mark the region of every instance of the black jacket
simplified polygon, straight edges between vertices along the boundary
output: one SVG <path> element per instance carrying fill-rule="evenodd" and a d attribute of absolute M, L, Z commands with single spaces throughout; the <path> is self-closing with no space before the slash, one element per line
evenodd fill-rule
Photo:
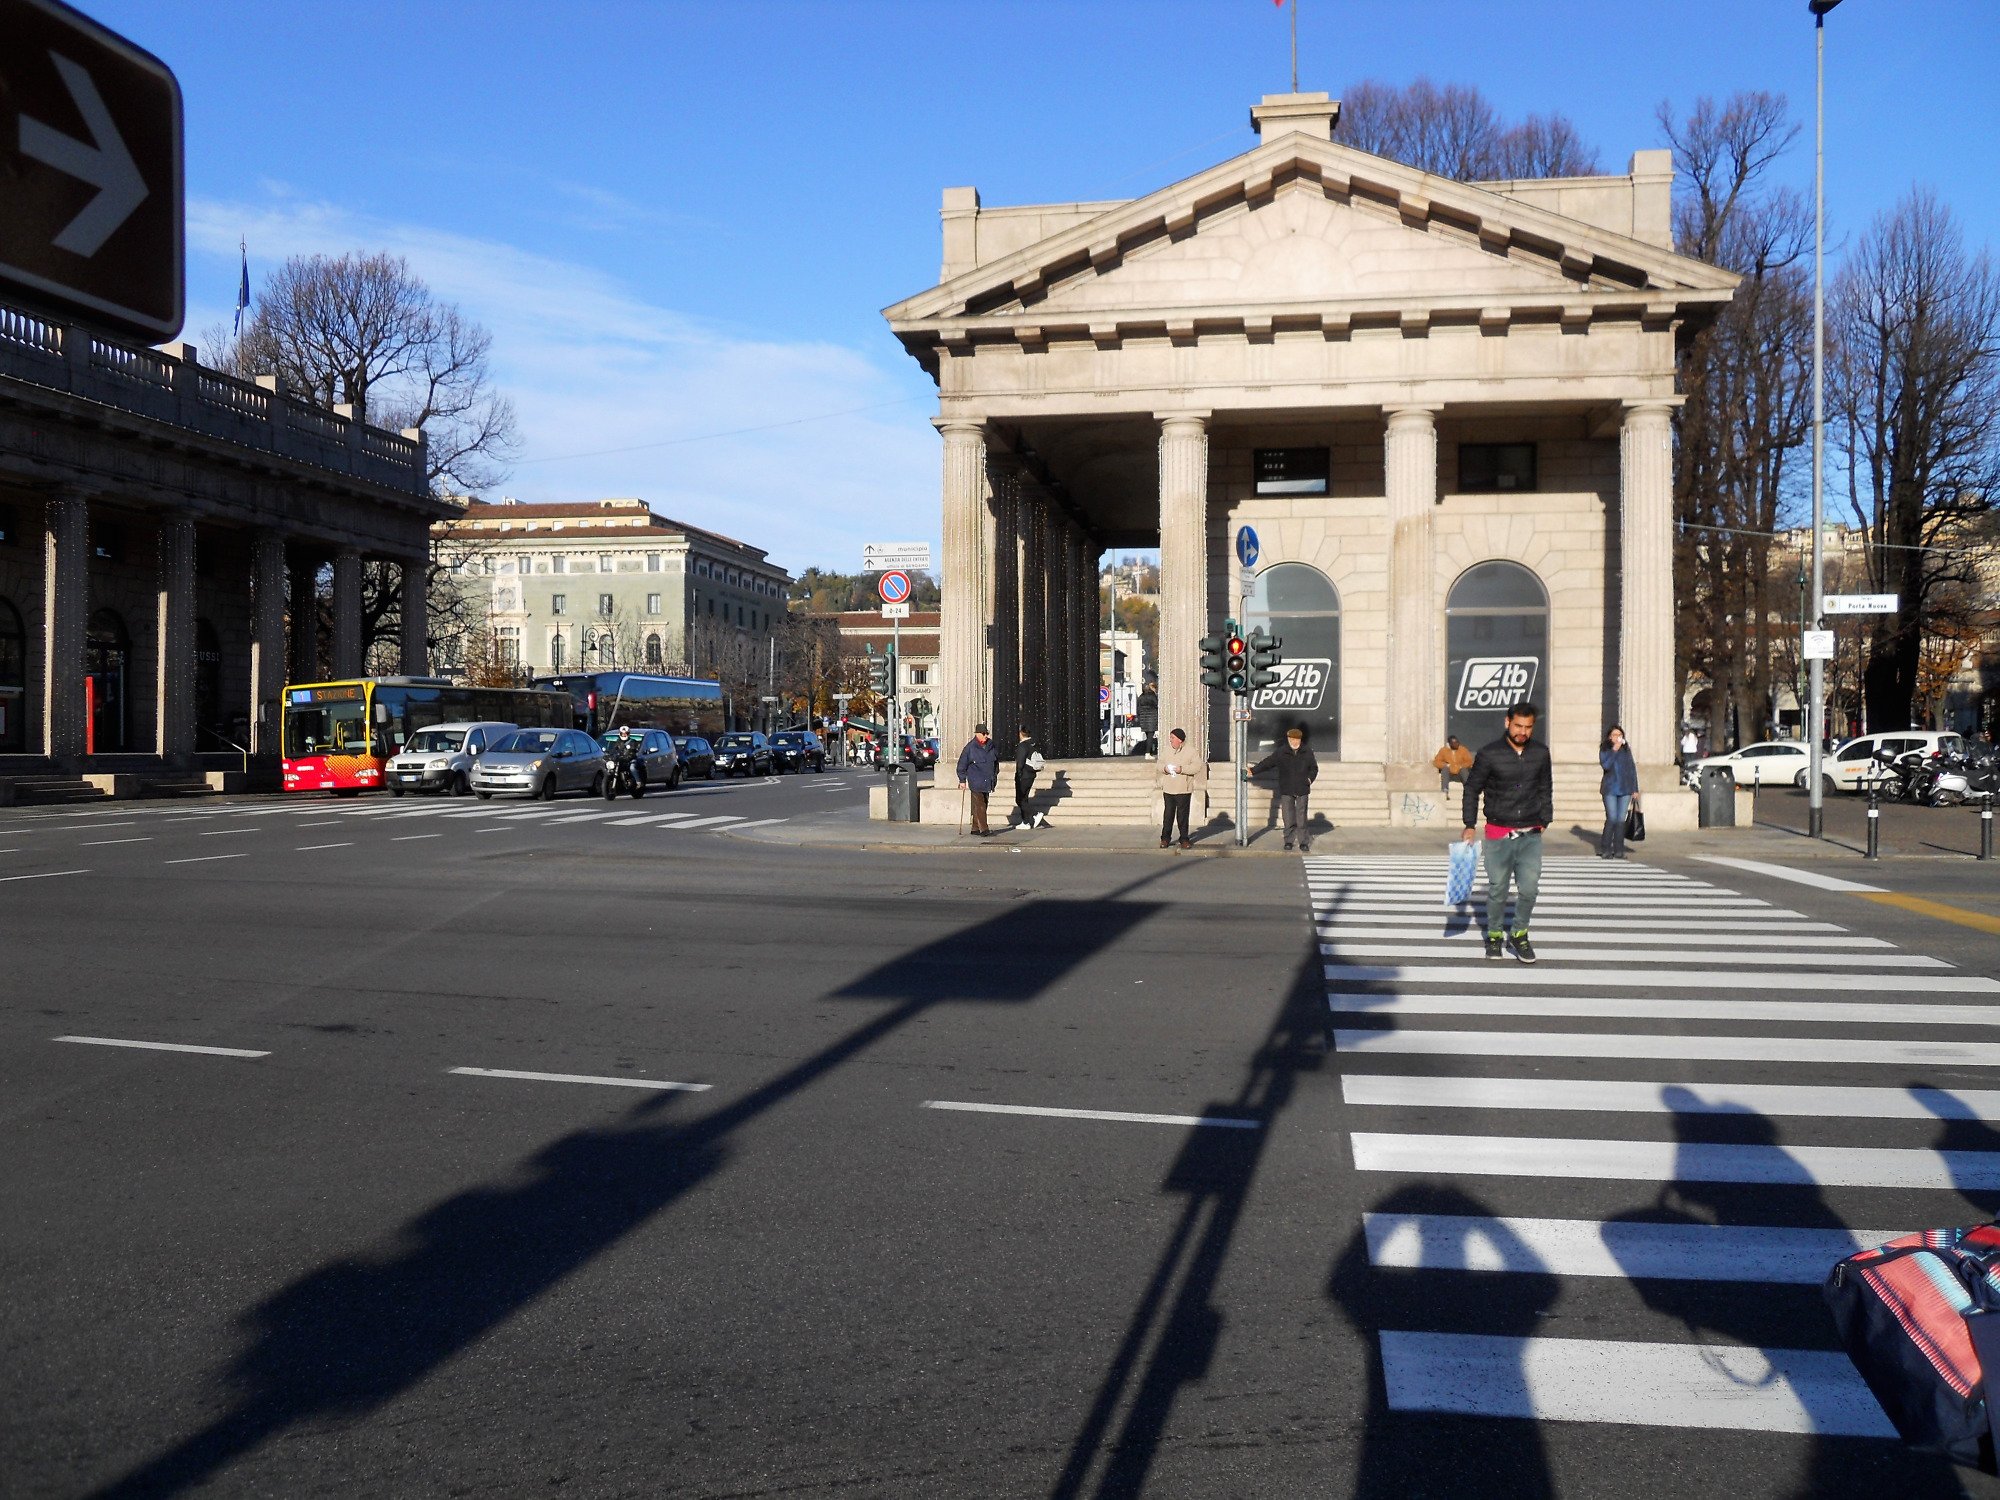
<path fill-rule="evenodd" d="M 1486 821 L 1506 827 L 1546 827 L 1554 820 L 1552 758 L 1547 746 L 1533 739 L 1518 753 L 1504 735 L 1479 750 L 1465 780 L 1462 817 L 1465 827 L 1474 827 L 1479 820 L 1480 797 L 1484 793 Z"/>
<path fill-rule="evenodd" d="M 1317 759 L 1309 745 L 1294 751 L 1287 742 L 1250 768 L 1252 775 L 1276 768 L 1279 794 L 1285 796 L 1303 796 L 1308 794 L 1317 774 Z"/>
<path fill-rule="evenodd" d="M 1024 782 L 1032 783 L 1038 773 L 1029 763 L 1029 757 L 1037 752 L 1039 748 L 1033 738 L 1018 739 L 1014 755 L 1014 770 L 1017 783 Z"/>

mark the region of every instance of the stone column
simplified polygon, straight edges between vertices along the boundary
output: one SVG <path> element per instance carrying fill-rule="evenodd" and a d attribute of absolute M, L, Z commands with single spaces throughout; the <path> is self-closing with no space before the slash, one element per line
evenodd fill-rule
<path fill-rule="evenodd" d="M 273 533 L 260 533 L 252 543 L 252 631 L 250 724 L 252 751 L 261 756 L 276 756 L 280 749 L 281 701 L 285 678 L 286 553 L 283 538 Z"/>
<path fill-rule="evenodd" d="M 982 552 L 988 560 L 986 617 L 988 621 L 986 720 L 996 740 L 1005 746 L 1019 718 L 1020 655 L 1019 650 L 1018 483 L 1011 464 L 988 459 L 986 502 L 982 523 Z"/>
<path fill-rule="evenodd" d="M 1635 402 L 1627 406 L 1621 438 L 1621 537 L 1622 609 L 1619 638 L 1619 714 L 1637 761 L 1644 766 L 1667 766 L 1677 750 L 1678 703 L 1674 680 L 1673 535 L 1671 405 L 1660 402 Z"/>
<path fill-rule="evenodd" d="M 937 424 L 943 438 L 940 666 L 943 680 L 937 699 L 939 740 L 954 759 L 976 721 L 985 717 L 986 558 L 981 549 L 986 461 L 984 423 L 976 420 L 945 419 Z"/>
<path fill-rule="evenodd" d="M 44 502 L 44 589 L 43 754 L 56 761 L 70 761 L 85 754 L 87 705 L 85 700 L 86 644 L 90 602 L 88 567 L 88 503 L 81 493 L 67 491 Z"/>
<path fill-rule="evenodd" d="M 400 671 L 405 675 L 421 676 L 429 674 L 427 596 L 427 562 L 422 557 L 403 560 L 400 579 L 400 616 L 401 620 Z"/>
<path fill-rule="evenodd" d="M 1039 738 L 1049 732 L 1048 580 L 1045 542 L 1047 505 L 1038 488 L 1023 478 L 1017 479 L 1017 547 L 1020 611 L 1020 681 L 1017 723 L 1008 729 L 1003 744 L 1011 747 L 1017 729 L 1024 727 Z"/>
<path fill-rule="evenodd" d="M 1048 543 L 1049 575 L 1048 590 L 1050 627 L 1047 657 L 1050 685 L 1050 732 L 1053 756 L 1068 757 L 1075 756 L 1075 707 L 1077 695 L 1074 642 L 1076 633 L 1074 571 L 1073 523 L 1050 507 Z"/>
<path fill-rule="evenodd" d="M 1389 409 L 1385 437 L 1385 485 L 1391 533 L 1389 600 L 1387 761 L 1392 764 L 1417 767 L 1429 762 L 1442 738 L 1444 684 L 1438 646 L 1440 603 L 1436 596 L 1434 523 L 1437 489 L 1436 407 L 1412 407 Z"/>
<path fill-rule="evenodd" d="M 333 646 L 331 675 L 335 680 L 360 676 L 363 668 L 362 617 L 362 561 L 356 549 L 342 548 L 335 556 L 333 574 Z"/>
<path fill-rule="evenodd" d="M 1101 550 L 1088 534 L 1080 531 L 1077 538 L 1077 601 L 1082 628 L 1078 643 L 1078 663 L 1083 685 L 1081 699 L 1084 722 L 1080 753 L 1095 757 L 1099 748 L 1099 706 L 1101 642 L 1102 629 L 1099 593 Z"/>
<path fill-rule="evenodd" d="M 184 763 L 196 748 L 195 702 L 196 692 L 195 558 L 196 528 L 192 518 L 171 517 L 159 523 L 157 543 L 155 707 L 156 752 L 162 759 Z"/>
<path fill-rule="evenodd" d="M 317 599 L 318 558 L 292 562 L 290 576 L 288 602 L 291 625 L 291 680 L 299 682 L 320 681 L 322 674 L 319 659 L 319 619 Z"/>
<path fill-rule="evenodd" d="M 1162 734 L 1171 727 L 1185 728 L 1191 745 L 1208 755 L 1208 690 L 1200 685 L 1199 642 L 1206 629 L 1208 604 L 1207 487 L 1208 449 L 1205 414 L 1162 414 L 1159 448 L 1160 590 L 1158 704 Z"/>

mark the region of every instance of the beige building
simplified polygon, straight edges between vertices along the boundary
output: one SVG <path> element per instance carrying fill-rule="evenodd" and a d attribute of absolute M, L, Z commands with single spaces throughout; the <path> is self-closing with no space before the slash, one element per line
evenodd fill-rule
<path fill-rule="evenodd" d="M 843 611 L 831 616 L 839 636 L 842 663 L 850 669 L 849 682 L 861 679 L 869 648 L 878 656 L 886 656 L 895 645 L 900 651 L 898 689 L 902 716 L 916 720 L 915 734 L 928 737 L 936 732 L 940 694 L 944 686 L 940 673 L 939 650 L 940 613 L 933 611 L 915 611 L 897 627 L 876 610 Z"/>
<path fill-rule="evenodd" d="M 533 674 L 620 668 L 728 677 L 737 662 L 759 665 L 786 607 L 791 578 L 758 548 L 654 514 L 642 498 L 615 498 L 589 502 L 469 504 L 462 514 L 433 528 L 439 551 L 467 586 L 483 594 L 499 657 Z"/>
<path fill-rule="evenodd" d="M 943 735 L 951 741 L 975 718 L 1039 723 L 1059 754 L 1088 756 L 1100 555 L 1106 549 L 1160 547 L 1160 718 L 1190 728 L 1214 762 L 1229 758 L 1228 706 L 1199 685 L 1198 640 L 1227 615 L 1269 625 L 1286 640 L 1286 680 L 1253 704 L 1252 753 L 1294 721 L 1309 729 L 1347 821 L 1449 821 L 1428 762 L 1448 731 L 1484 741 L 1517 697 L 1540 703 L 1559 767 L 1559 818 L 1595 802 L 1597 742 L 1613 719 L 1629 729 L 1660 823 L 1679 822 L 1674 786 L 1671 438 L 1677 336 L 1728 300 L 1737 278 L 1671 250 L 1671 155 L 1643 150 L 1623 176 L 1466 185 L 1339 145 L 1337 101 L 1299 93 L 1270 97 L 1250 112 L 1261 145 L 1137 201 L 987 208 L 971 187 L 945 190 L 941 283 L 886 310 L 893 331 L 938 382 L 943 453 Z M 1244 580 L 1234 550 L 1244 526 L 1262 543 Z"/>

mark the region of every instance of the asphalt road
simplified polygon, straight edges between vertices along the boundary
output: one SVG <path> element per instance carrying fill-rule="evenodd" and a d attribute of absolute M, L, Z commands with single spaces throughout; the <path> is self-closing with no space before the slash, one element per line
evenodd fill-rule
<path fill-rule="evenodd" d="M 1211 859 L 984 850 L 896 858 L 730 837 L 767 819 L 849 818 L 865 782 L 829 773 L 616 804 L 236 803 L 0 815 L 0 1203 L 0 1493 L 12 1496 L 693 1495 L 1994 1495 L 1995 1487 L 1873 1435 L 1809 1279 L 1842 1233 L 1977 1221 L 2000 1207 L 1993 1064 L 1993 935 L 1866 896 L 1713 865 L 1552 865 L 1538 969 L 1483 965 L 1435 906 L 1434 863 Z M 1612 914 L 1611 954 L 1597 957 L 1570 892 Z M 1824 1085 L 1812 1108 L 1771 1086 Z"/>

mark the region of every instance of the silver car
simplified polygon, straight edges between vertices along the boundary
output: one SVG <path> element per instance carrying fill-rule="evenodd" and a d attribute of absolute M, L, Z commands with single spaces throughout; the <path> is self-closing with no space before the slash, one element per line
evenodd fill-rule
<path fill-rule="evenodd" d="M 475 761 L 470 779 L 474 792 L 481 800 L 499 794 L 551 800 L 561 792 L 575 791 L 600 794 L 605 773 L 604 752 L 592 737 L 581 731 L 550 728 L 520 729 L 500 740 Z"/>
<path fill-rule="evenodd" d="M 478 756 L 516 730 L 514 724 L 498 722 L 460 722 L 434 725 L 415 731 L 400 751 L 389 761 L 384 781 L 397 797 L 408 791 L 443 792 L 455 795 L 470 794 L 472 765 Z"/>

